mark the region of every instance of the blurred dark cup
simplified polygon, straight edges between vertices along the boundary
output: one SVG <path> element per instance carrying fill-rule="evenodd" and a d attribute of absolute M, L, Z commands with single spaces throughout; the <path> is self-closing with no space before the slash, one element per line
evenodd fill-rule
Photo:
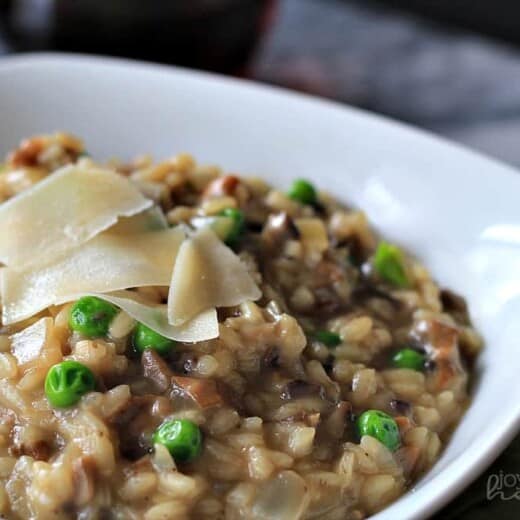
<path fill-rule="evenodd" d="M 247 62 L 265 28 L 275 0 L 11 0 L 9 23 L 18 42 L 34 41 L 36 34 L 39 47 L 78 52 L 115 55 L 178 64 L 192 67 L 229 72 L 239 71 Z"/>

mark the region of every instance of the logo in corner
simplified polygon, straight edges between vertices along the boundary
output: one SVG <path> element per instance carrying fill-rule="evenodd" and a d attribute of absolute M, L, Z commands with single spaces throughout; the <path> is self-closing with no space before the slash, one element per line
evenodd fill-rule
<path fill-rule="evenodd" d="M 520 474 L 516 473 L 504 473 L 502 470 L 497 473 L 490 474 L 487 480 L 486 496 L 489 501 L 497 498 L 504 501 L 520 500 Z"/>

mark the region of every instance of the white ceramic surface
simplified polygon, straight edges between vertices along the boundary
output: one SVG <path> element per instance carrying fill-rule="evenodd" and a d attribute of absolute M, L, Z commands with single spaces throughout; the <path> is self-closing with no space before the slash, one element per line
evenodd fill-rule
<path fill-rule="evenodd" d="M 263 176 L 268 180 L 284 187 L 296 176 L 307 177 L 344 200 L 364 208 L 377 228 L 391 239 L 402 243 L 424 260 L 439 281 L 468 297 L 473 317 L 488 343 L 478 367 L 480 374 L 471 407 L 436 467 L 408 494 L 376 517 L 380 520 L 422 519 L 433 513 L 470 483 L 497 455 L 520 427 L 520 174 L 506 166 L 416 130 L 353 109 L 252 84 L 172 68 L 121 61 L 54 55 L 31 55 L 0 60 L 0 153 L 4 153 L 25 136 L 64 128 L 85 138 L 89 152 L 98 157 L 116 156 L 129 157 L 138 152 L 148 151 L 159 157 L 187 150 L 204 162 L 216 162 L 230 170 Z"/>

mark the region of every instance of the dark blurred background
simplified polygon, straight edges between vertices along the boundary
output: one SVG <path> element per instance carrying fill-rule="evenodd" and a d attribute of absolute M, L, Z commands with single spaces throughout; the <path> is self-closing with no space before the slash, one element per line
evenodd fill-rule
<path fill-rule="evenodd" d="M 115 0 L 0 0 L 0 55 L 16 52 L 47 49 L 114 55 L 169 63 L 221 72 L 288 87 L 369 109 L 426 128 L 520 167 L 520 0 Z M 439 519 L 486 519 L 498 514 L 504 520 L 520 518 L 520 501 L 502 502 L 485 500 L 486 477 L 492 472 L 520 473 L 520 442 L 518 438 L 489 471 L 440 515 Z"/>
<path fill-rule="evenodd" d="M 117 55 L 232 73 L 247 62 L 263 31 L 266 13 L 273 3 L 269 0 L 4 0 L 4 31 L 12 50 L 53 49 L 80 52 Z"/>

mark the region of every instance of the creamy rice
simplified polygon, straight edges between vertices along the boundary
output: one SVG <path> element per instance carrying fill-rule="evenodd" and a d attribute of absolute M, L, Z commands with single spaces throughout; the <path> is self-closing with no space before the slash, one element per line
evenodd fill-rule
<path fill-rule="evenodd" d="M 189 224 L 192 218 L 216 215 L 225 208 L 240 208 L 246 219 L 245 230 L 233 248 L 261 290 L 263 298 L 218 310 L 219 338 L 196 343 L 178 343 L 168 357 L 150 356 L 156 375 L 143 375 L 143 360 L 133 352 L 130 343 L 134 321 L 122 311 L 111 324 L 108 337 L 89 339 L 69 329 L 70 303 L 51 307 L 31 319 L 0 328 L 0 511 L 5 518 L 78 519 L 112 518 L 157 520 L 168 519 L 362 519 L 384 508 L 405 492 L 436 461 L 468 404 L 468 384 L 474 359 L 481 348 L 481 340 L 470 321 L 464 299 L 436 284 L 422 264 L 406 253 L 403 259 L 408 285 L 399 288 L 381 278 L 374 268 L 374 253 L 380 241 L 362 211 L 345 207 L 326 193 L 320 193 L 316 204 L 301 204 L 260 179 L 224 174 L 219 168 L 200 166 L 188 155 L 180 155 L 157 164 L 145 155 L 129 163 L 112 161 L 109 167 L 136 182 L 144 194 L 154 198 L 163 210 L 170 225 Z M 10 154 L 0 173 L 0 201 L 9 200 L 67 163 L 93 164 L 79 140 L 64 134 L 30 139 Z M 92 370 L 98 383 L 94 392 L 86 393 L 74 407 L 53 409 L 42 388 L 49 367 L 65 359 L 77 360 Z M 177 464 L 164 446 L 152 446 L 151 434 L 164 420 L 187 418 L 199 425 L 203 434 L 202 452 L 193 462 Z M 399 429 L 399 447 L 393 451 L 371 435 L 360 436 L 355 421 L 369 408 L 392 415 Z M 38 358 L 25 363 L 15 355 L 16 335 L 43 317 L 51 318 L 51 331 Z M 405 345 L 426 356 L 423 369 L 399 368 L 390 360 Z M 164 303 L 169 288 L 149 287 L 136 289 L 149 302 Z M 188 396 L 175 382 L 178 376 L 196 379 L 198 392 Z M 331 347 L 316 338 L 316 330 L 325 330 L 339 336 L 339 344 Z"/>

